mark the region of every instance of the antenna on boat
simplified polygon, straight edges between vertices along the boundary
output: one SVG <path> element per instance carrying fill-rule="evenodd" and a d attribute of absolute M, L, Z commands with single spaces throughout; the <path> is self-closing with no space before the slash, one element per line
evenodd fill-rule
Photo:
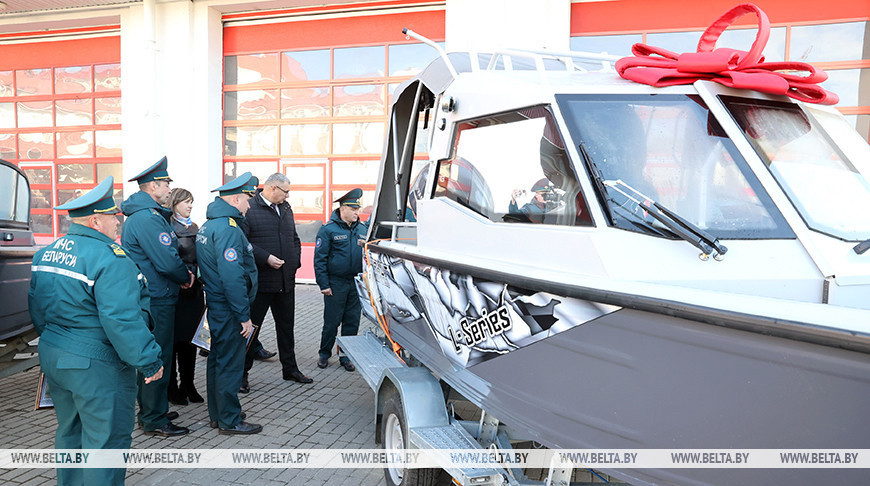
<path fill-rule="evenodd" d="M 440 57 L 443 59 L 453 78 L 457 78 L 458 74 L 448 57 L 446 52 L 435 42 L 407 28 L 403 28 L 402 32 L 406 35 L 414 38 L 433 48 L 438 52 Z"/>

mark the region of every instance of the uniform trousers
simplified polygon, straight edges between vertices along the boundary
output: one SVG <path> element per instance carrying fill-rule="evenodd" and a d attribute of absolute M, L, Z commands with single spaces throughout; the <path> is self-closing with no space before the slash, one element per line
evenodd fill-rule
<path fill-rule="evenodd" d="M 40 365 L 46 376 L 58 423 L 55 441 L 55 449 L 129 449 L 134 424 L 136 391 L 136 370 L 122 363 L 105 361 L 79 356 L 47 343 L 39 343 Z M 57 468 L 58 485 L 124 485 L 125 469 L 69 468 Z"/>
<path fill-rule="evenodd" d="M 251 308 L 252 323 L 258 327 L 256 335 L 259 335 L 267 311 L 271 310 L 275 325 L 279 359 L 281 363 L 283 373 L 288 374 L 298 370 L 295 354 L 295 338 L 294 333 L 295 311 L 295 288 L 291 287 L 290 292 L 258 292 Z M 254 342 L 246 354 L 245 371 L 251 370 L 256 343 Z"/>
<path fill-rule="evenodd" d="M 246 339 L 240 334 L 242 327 L 231 311 L 228 304 L 213 298 L 208 301 L 207 309 L 210 334 L 210 350 L 207 363 L 207 398 L 210 421 L 217 422 L 220 428 L 233 428 L 241 421 L 241 407 L 238 394 L 241 385 L 244 368 Z"/>
<path fill-rule="evenodd" d="M 174 329 L 176 298 L 169 299 L 152 299 L 150 305 L 150 311 L 154 324 L 153 334 L 157 343 L 161 348 L 161 356 L 164 368 L 162 378 L 149 384 L 144 383 L 144 377 L 139 374 L 138 380 L 139 423 L 142 424 L 144 430 L 149 431 L 160 428 L 170 422 L 165 416 L 168 411 L 168 387 L 171 374 L 173 353 Z"/>
<path fill-rule="evenodd" d="M 339 326 L 341 326 L 341 336 L 352 336 L 357 334 L 360 322 L 361 308 L 353 277 L 341 278 L 330 276 L 329 280 L 332 292 L 331 296 L 324 295 L 324 321 L 319 352 L 321 358 L 328 359 L 332 353 L 332 349 L 335 344 Z M 339 355 L 344 360 L 343 355 L 339 351 Z"/>

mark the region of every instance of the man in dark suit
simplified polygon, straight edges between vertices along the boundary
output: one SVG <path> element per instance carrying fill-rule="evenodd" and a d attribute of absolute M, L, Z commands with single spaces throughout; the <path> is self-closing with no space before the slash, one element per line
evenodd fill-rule
<path fill-rule="evenodd" d="M 294 326 L 295 300 L 295 272 L 301 265 L 301 242 L 296 232 L 293 212 L 290 205 L 286 200 L 290 190 L 290 181 L 284 174 L 276 173 L 267 178 L 261 191 L 252 199 L 242 228 L 253 247 L 254 256 L 258 271 L 258 291 L 251 310 L 252 323 L 260 329 L 266 313 L 270 308 L 275 322 L 279 359 L 281 363 L 283 379 L 306 384 L 314 382 L 299 370 L 295 357 Z M 240 391 L 249 392 L 247 373 L 252 366 L 256 351 L 252 345 L 246 356 L 244 377 Z"/>

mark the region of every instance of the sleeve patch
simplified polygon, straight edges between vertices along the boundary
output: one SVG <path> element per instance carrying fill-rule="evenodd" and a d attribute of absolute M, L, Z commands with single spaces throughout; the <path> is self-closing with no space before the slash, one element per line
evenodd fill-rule
<path fill-rule="evenodd" d="M 316 243 L 315 248 L 318 249 L 321 247 L 322 241 L 320 237 L 319 236 L 316 240 Z"/>
<path fill-rule="evenodd" d="M 163 232 L 158 235 L 159 242 L 165 246 L 170 246 L 172 241 L 172 239 L 168 232 Z"/>
<path fill-rule="evenodd" d="M 224 253 L 224 257 L 227 261 L 232 262 L 236 261 L 238 257 L 238 254 L 234 248 L 228 248 Z"/>

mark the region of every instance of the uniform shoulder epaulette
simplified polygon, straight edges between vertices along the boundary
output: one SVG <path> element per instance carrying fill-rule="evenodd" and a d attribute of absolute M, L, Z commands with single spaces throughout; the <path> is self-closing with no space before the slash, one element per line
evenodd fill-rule
<path fill-rule="evenodd" d="M 229 226 L 234 227 L 239 227 L 233 218 L 229 218 Z"/>
<path fill-rule="evenodd" d="M 152 208 L 150 210 L 153 215 L 157 215 L 159 216 L 160 214 L 156 209 Z"/>
<path fill-rule="evenodd" d="M 126 257 L 127 255 L 123 248 L 117 244 L 112 242 L 109 246 L 117 257 Z"/>

